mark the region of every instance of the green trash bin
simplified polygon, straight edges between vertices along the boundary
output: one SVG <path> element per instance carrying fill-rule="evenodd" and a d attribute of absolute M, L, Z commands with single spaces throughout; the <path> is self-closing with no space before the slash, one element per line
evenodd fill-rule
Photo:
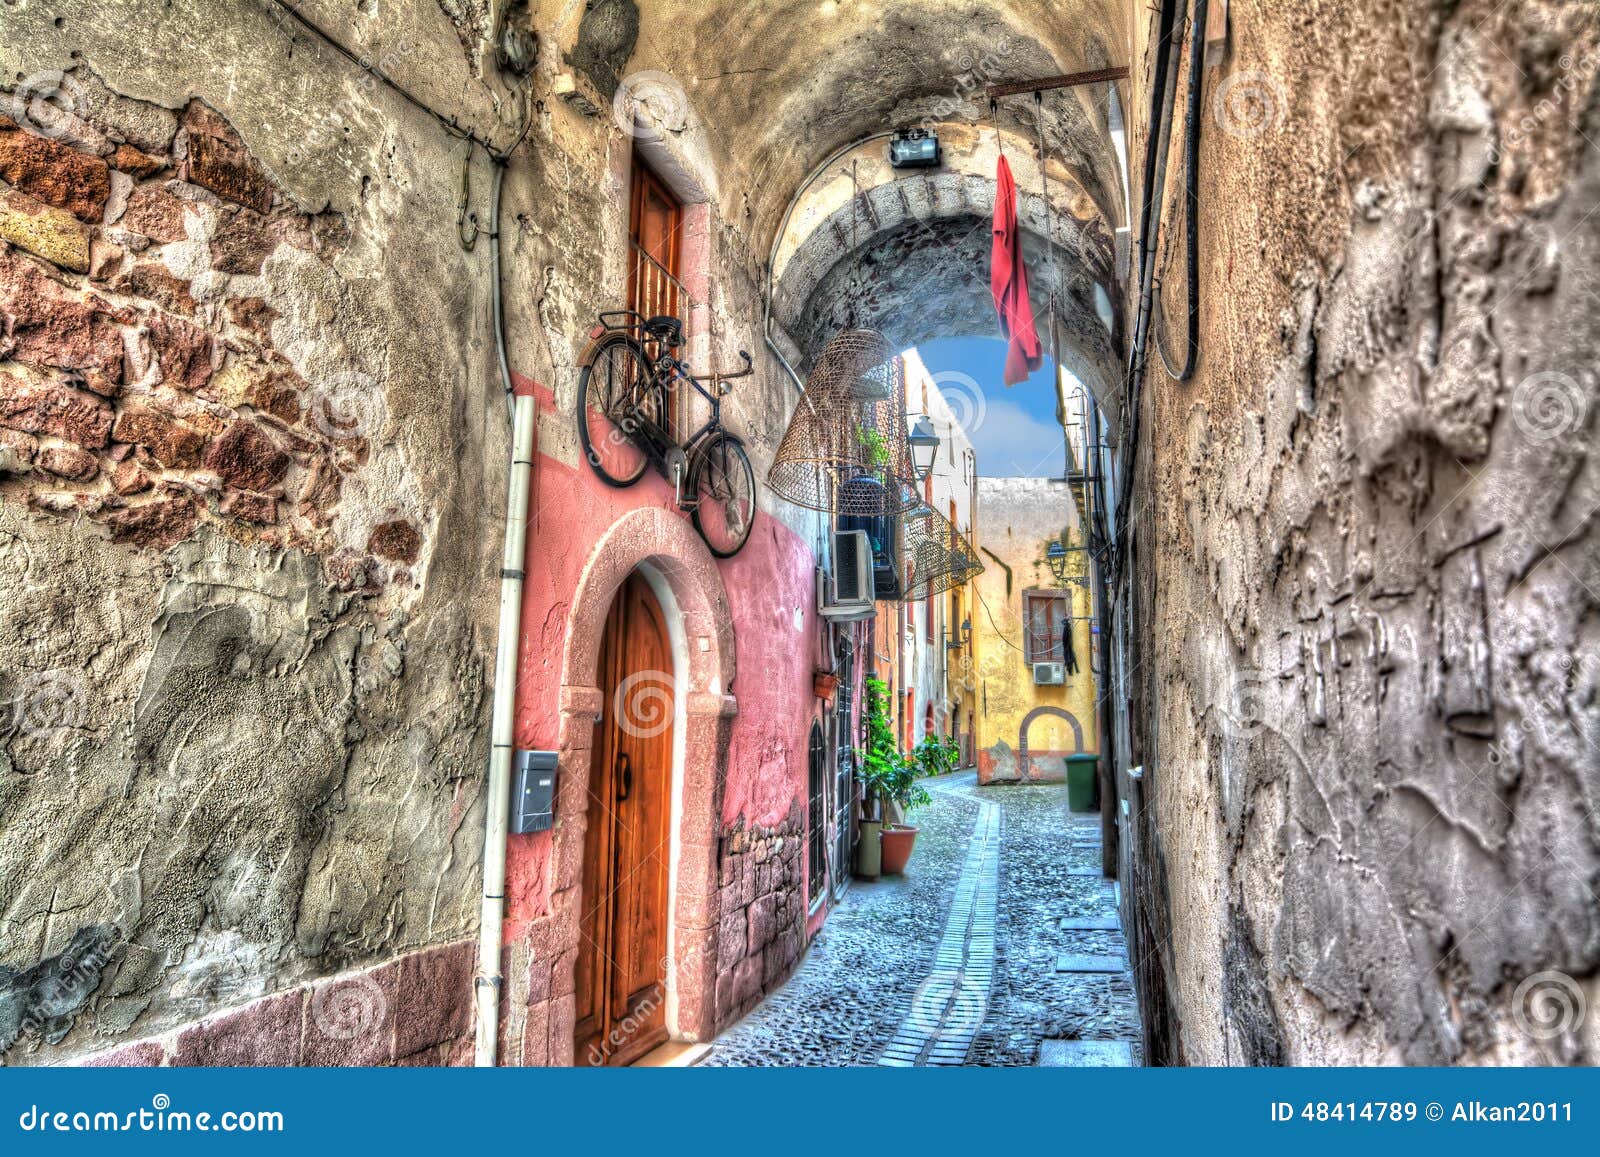
<path fill-rule="evenodd" d="M 1069 756 L 1067 763 L 1068 800 L 1070 809 L 1074 812 L 1091 812 L 1095 810 L 1095 799 L 1097 756 Z"/>

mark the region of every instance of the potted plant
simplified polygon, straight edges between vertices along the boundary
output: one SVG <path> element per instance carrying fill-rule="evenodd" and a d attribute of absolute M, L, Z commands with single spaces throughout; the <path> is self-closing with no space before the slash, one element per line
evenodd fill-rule
<path fill-rule="evenodd" d="M 931 801 L 925 790 L 916 782 L 920 769 L 917 757 L 901 754 L 888 719 L 888 688 L 882 680 L 869 676 L 864 682 L 863 713 L 867 745 L 858 753 L 871 813 L 862 825 L 861 873 L 873 878 L 880 873 L 897 874 L 903 871 L 913 847 L 918 829 L 904 822 L 906 812 Z"/>
<path fill-rule="evenodd" d="M 882 830 L 884 798 L 876 786 L 890 765 L 900 757 L 888 717 L 887 684 L 869 675 L 863 682 L 862 718 L 865 746 L 856 753 L 865 790 L 865 809 L 861 829 L 857 868 L 858 875 L 868 879 L 877 879 L 881 873 L 881 855 L 880 834 Z"/>
<path fill-rule="evenodd" d="M 907 812 L 931 802 L 929 795 L 917 782 L 919 767 L 915 756 L 905 757 L 897 754 L 897 758 L 888 765 L 884 772 L 873 784 L 873 789 L 885 802 L 887 811 L 898 817 L 892 822 L 885 822 L 881 832 L 881 871 L 886 874 L 899 874 L 903 872 L 913 850 L 918 828 L 904 822 Z"/>

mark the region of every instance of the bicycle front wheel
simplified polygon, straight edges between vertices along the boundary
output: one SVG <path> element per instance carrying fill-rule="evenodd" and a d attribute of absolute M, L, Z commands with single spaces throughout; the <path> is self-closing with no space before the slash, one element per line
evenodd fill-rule
<path fill-rule="evenodd" d="M 749 537 L 756 509 L 756 492 L 754 472 L 745 450 L 737 439 L 725 433 L 718 433 L 709 440 L 697 455 L 691 483 L 691 492 L 695 500 L 693 519 L 696 528 L 715 556 L 726 559 L 737 554 Z"/>
<path fill-rule="evenodd" d="M 632 485 L 642 477 L 648 465 L 648 457 L 631 436 L 641 401 L 647 406 L 653 393 L 648 365 L 638 345 L 624 335 L 603 342 L 580 374 L 577 403 L 578 432 L 584 455 L 596 474 L 608 485 L 619 488 Z"/>

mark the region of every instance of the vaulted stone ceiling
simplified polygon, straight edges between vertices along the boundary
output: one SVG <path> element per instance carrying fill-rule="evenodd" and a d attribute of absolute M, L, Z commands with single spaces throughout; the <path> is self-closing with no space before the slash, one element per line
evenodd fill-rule
<path fill-rule="evenodd" d="M 907 344 L 937 336 L 995 331 L 987 290 L 987 217 L 993 206 L 994 148 L 993 124 L 986 86 L 1126 63 L 1125 5 L 1115 0 L 962 2 L 679 2 L 642 0 L 637 44 L 627 70 L 664 72 L 680 85 L 722 178 L 716 194 L 727 219 L 745 228 L 760 253 L 786 228 L 777 266 L 777 318 L 802 362 L 852 316 Z M 1085 379 L 1106 386 L 1115 377 L 1114 329 L 1097 312 L 1118 298 L 1112 253 L 1114 231 L 1125 222 L 1123 181 L 1111 138 L 1111 89 L 1099 86 L 1049 92 L 1038 105 L 1027 95 L 1006 98 L 998 116 L 1023 195 L 1022 210 L 1040 317 L 1053 290 L 1061 304 L 1063 359 Z M 941 172 L 862 173 L 864 223 L 858 240 L 850 235 L 848 199 L 832 172 L 833 203 L 785 221 L 791 201 L 817 168 L 865 137 L 920 123 L 934 123 L 955 143 Z M 1054 254 L 1045 250 L 1036 142 L 1041 127 L 1051 168 Z M 868 293 L 848 273 L 857 246 L 872 283 Z M 582 16 L 568 8 L 562 30 Z"/>
<path fill-rule="evenodd" d="M 1121 0 L 991 0 L 982 4 L 957 0 L 756 0 L 642 0 L 637 50 L 628 68 L 665 71 L 681 84 L 721 155 L 722 166 L 749 175 L 736 194 L 749 197 L 748 213 L 757 243 L 768 244 L 791 195 L 808 173 L 838 149 L 876 132 L 931 119 L 938 121 L 987 120 L 986 85 L 1127 63 L 1126 3 Z M 1046 141 L 1106 215 L 1119 217 L 1120 184 L 1101 87 L 1054 93 L 1045 101 Z M 1031 99 L 1010 97 L 1001 115 L 1032 137 Z M 563 38 L 574 33 L 582 8 L 570 1 L 548 4 Z"/>

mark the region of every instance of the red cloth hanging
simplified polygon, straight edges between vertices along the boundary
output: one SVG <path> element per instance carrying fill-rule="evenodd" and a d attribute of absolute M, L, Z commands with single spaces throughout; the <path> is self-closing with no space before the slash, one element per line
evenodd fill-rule
<path fill-rule="evenodd" d="M 1002 334 L 1009 342 L 1002 380 L 1008 387 L 1023 382 L 1042 365 L 1042 348 L 1034 322 L 1018 227 L 1016 187 L 1006 157 L 1002 154 L 998 160 L 991 263 L 991 288 Z"/>

